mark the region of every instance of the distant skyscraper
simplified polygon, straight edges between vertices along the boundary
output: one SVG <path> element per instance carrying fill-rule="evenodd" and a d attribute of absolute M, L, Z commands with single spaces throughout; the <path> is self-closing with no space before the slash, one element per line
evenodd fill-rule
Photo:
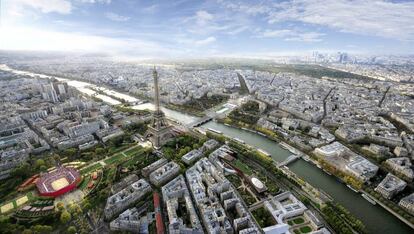
<path fill-rule="evenodd" d="M 54 103 L 65 100 L 69 95 L 68 88 L 68 86 L 66 82 L 52 81 L 50 83 L 41 85 L 41 89 L 42 97 L 46 100 L 50 101 Z"/>
<path fill-rule="evenodd" d="M 158 73 L 154 67 L 153 73 L 154 83 L 154 100 L 155 110 L 153 114 L 153 118 L 151 124 L 147 127 L 149 127 L 144 137 L 149 137 L 153 145 L 153 147 L 157 149 L 161 147 L 167 140 L 173 136 L 171 129 L 172 129 L 172 126 L 168 125 L 167 121 L 166 121 L 164 113 L 160 110 L 159 92 L 158 79 Z"/>
<path fill-rule="evenodd" d="M 44 99 L 52 102 L 55 103 L 59 102 L 58 96 L 56 91 L 53 85 L 54 84 L 44 84 L 46 85 L 42 85 L 42 95 Z"/>
<path fill-rule="evenodd" d="M 339 61 L 337 62 L 342 63 L 346 63 L 348 59 L 348 57 L 347 53 L 339 53 Z"/>

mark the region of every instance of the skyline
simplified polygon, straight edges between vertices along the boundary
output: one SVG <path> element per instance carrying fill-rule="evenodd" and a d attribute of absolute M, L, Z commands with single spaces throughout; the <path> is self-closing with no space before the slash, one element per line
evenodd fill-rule
<path fill-rule="evenodd" d="M 227 1 L 223 0 L 201 1 L 173 1 L 89 0 L 3 0 L 1 6 L 0 50 L 60 51 L 69 52 L 102 52 L 113 55 L 147 58 L 233 57 L 268 57 L 280 55 L 294 55 L 308 53 L 313 51 L 330 52 L 343 51 L 360 54 L 412 54 L 414 50 L 411 45 L 414 39 L 414 28 L 410 22 L 414 22 L 414 1 L 344 1 L 309 1 L 305 0 L 293 1 L 261 1 L 257 4 L 246 1 Z"/>

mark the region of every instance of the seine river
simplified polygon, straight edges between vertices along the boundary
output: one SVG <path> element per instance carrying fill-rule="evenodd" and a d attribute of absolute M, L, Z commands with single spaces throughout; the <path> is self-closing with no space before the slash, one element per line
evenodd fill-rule
<path fill-rule="evenodd" d="M 330 176 L 314 165 L 303 160 L 297 160 L 288 166 L 291 170 L 313 186 L 321 189 L 328 194 L 337 202 L 338 202 L 348 209 L 351 213 L 361 220 L 366 226 L 368 233 L 378 234 L 382 233 L 397 234 L 413 233 L 412 229 L 390 213 L 378 205 L 373 205 L 367 201 L 359 194 L 352 191 L 345 185 L 337 181 L 334 176 Z M 201 126 L 206 129 L 210 128 L 221 131 L 225 136 L 236 137 L 242 140 L 247 144 L 265 151 L 269 153 L 274 160 L 280 162 L 287 158 L 292 153 L 281 147 L 278 143 L 258 134 L 248 131 L 228 126 L 215 122 L 209 122 Z M 197 119 L 197 117 L 192 116 L 164 108 L 164 111 L 167 117 L 183 123 L 190 123 Z M 153 105 L 148 103 L 134 107 L 138 109 L 152 109 Z"/>
<path fill-rule="evenodd" d="M 336 180 L 334 176 L 330 176 L 314 165 L 303 160 L 298 160 L 287 166 L 294 172 L 310 184 L 321 189 L 331 196 L 336 201 L 345 207 L 365 224 L 368 232 L 375 234 L 385 233 L 396 234 L 413 233 L 413 230 L 400 220 L 378 205 L 373 205 L 364 199 L 361 195 L 354 192 L 344 185 Z M 283 148 L 277 143 L 267 138 L 255 133 L 213 122 L 209 122 L 202 127 L 218 130 L 227 136 L 236 137 L 246 142 L 246 144 L 262 149 L 271 154 L 273 159 L 277 161 L 282 161 L 292 154 Z"/>
<path fill-rule="evenodd" d="M 378 234 L 386 233 L 393 234 L 408 234 L 413 233 L 413 230 L 397 218 L 378 205 L 373 205 L 344 185 L 336 180 L 334 176 L 330 176 L 325 173 L 314 165 L 303 160 L 299 160 L 289 165 L 290 170 L 294 172 L 315 187 L 320 188 L 345 207 L 365 224 L 369 233 Z M 288 157 L 291 153 L 283 148 L 277 143 L 267 138 L 255 133 L 214 122 L 210 122 L 203 125 L 204 128 L 210 128 L 221 131 L 224 134 L 231 137 L 236 137 L 246 142 L 246 144 L 262 149 L 270 154 L 275 161 L 282 161 Z M 184 124 L 190 123 L 197 119 L 197 117 L 192 116 L 164 108 L 163 110 L 168 118 L 175 120 Z M 97 88 L 101 87 L 84 82 L 70 80 L 54 77 L 63 81 L 67 81 L 69 85 L 75 87 L 80 91 L 91 95 L 95 93 L 90 87 Z M 5 70 L 12 71 L 18 74 L 28 75 L 32 77 L 47 78 L 52 78 L 49 76 L 14 70 L 4 65 L 0 65 L 0 70 Z M 109 89 L 101 88 L 105 93 L 131 101 L 139 101 L 138 99 Z M 119 101 L 105 95 L 100 95 L 96 97 L 110 104 L 119 104 Z M 150 103 L 143 104 L 134 106 L 135 109 L 153 109 L 154 106 Z"/>

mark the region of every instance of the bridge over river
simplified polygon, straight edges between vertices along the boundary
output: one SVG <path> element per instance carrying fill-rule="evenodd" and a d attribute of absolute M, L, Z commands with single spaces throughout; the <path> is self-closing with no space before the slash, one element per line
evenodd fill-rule
<path fill-rule="evenodd" d="M 293 162 L 302 157 L 301 155 L 292 154 L 283 161 L 279 163 L 277 163 L 277 167 L 282 167 L 287 165 Z"/>

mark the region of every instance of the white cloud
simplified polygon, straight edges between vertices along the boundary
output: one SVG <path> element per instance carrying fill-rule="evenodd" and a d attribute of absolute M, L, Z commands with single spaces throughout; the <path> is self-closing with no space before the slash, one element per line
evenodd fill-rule
<path fill-rule="evenodd" d="M 206 11 L 202 10 L 196 12 L 195 17 L 197 24 L 201 26 L 206 25 L 209 21 L 213 20 L 214 16 Z"/>
<path fill-rule="evenodd" d="M 245 13 L 249 15 L 255 16 L 259 14 L 269 13 L 267 12 L 270 10 L 269 5 L 262 2 L 260 3 L 252 3 L 254 4 L 229 1 L 231 2 L 223 1 L 219 0 L 218 2 L 225 6 L 227 8 L 235 11 L 239 11 Z"/>
<path fill-rule="evenodd" d="M 49 13 L 54 12 L 62 14 L 70 14 L 72 10 L 72 5 L 70 1 L 66 0 L 12 0 L 14 1 L 6 2 L 11 5 L 10 6 L 10 10 L 14 12 L 12 13 L 17 16 L 25 13 L 24 10 L 28 8 L 38 10 L 42 12 L 43 13 Z"/>
<path fill-rule="evenodd" d="M 124 22 L 129 20 L 130 18 L 131 17 L 124 16 L 111 12 L 107 12 L 106 14 L 105 12 L 105 17 L 113 21 Z"/>
<path fill-rule="evenodd" d="M 280 37 L 284 37 L 292 34 L 292 32 L 291 30 L 283 29 L 281 30 L 267 30 L 260 36 L 268 38 Z"/>
<path fill-rule="evenodd" d="M 282 38 L 286 41 L 291 41 L 310 42 L 317 42 L 322 41 L 322 38 L 320 38 L 326 34 L 315 32 L 300 32 L 295 30 L 287 29 L 282 29 L 280 30 L 267 30 L 261 33 L 258 37 L 263 38 Z"/>
<path fill-rule="evenodd" d="M 154 4 L 152 5 L 151 5 L 147 7 L 142 8 L 142 11 L 148 13 L 153 13 L 157 11 L 159 7 L 159 6 L 158 4 Z"/>
<path fill-rule="evenodd" d="M 382 37 L 406 40 L 409 39 L 414 39 L 414 29 L 412 25 L 414 21 L 414 2 L 392 2 L 381 0 L 372 1 L 362 0 L 346 1 L 348 0 L 295 0 L 297 1 L 285 2 L 275 5 L 268 17 L 268 22 L 272 24 L 287 21 L 298 21 L 309 24 L 325 26 L 344 32 L 366 35 L 373 35 Z"/>
<path fill-rule="evenodd" d="M 111 0 L 77 0 L 83 3 L 92 3 L 90 4 L 99 3 L 110 4 L 111 2 Z"/>
<path fill-rule="evenodd" d="M 195 41 L 194 44 L 200 46 L 207 45 L 212 43 L 216 41 L 216 38 L 211 36 L 202 40 Z"/>
<path fill-rule="evenodd" d="M 40 51 L 55 51 L 78 52 L 100 52 L 105 51 L 114 54 L 129 54 L 150 55 L 149 56 L 177 53 L 173 49 L 167 48 L 155 42 L 151 41 L 127 38 L 114 38 L 99 36 L 83 34 L 52 31 L 37 28 L 20 26 L 15 26 L 11 27 L 4 27 L 0 28 L 0 50 L 17 50 Z"/>
<path fill-rule="evenodd" d="M 194 13 L 194 15 L 185 18 L 181 21 L 179 26 L 184 28 L 184 29 L 192 34 L 196 34 L 205 36 L 216 35 L 219 33 L 230 35 L 235 35 L 249 29 L 249 26 L 242 20 L 233 16 L 228 16 L 219 12 L 215 12 L 215 14 L 212 14 L 204 10 L 199 10 Z"/>
<path fill-rule="evenodd" d="M 310 25 L 317 26 L 322 26 L 342 32 L 373 36 L 403 40 L 414 40 L 414 29 L 413 25 L 414 19 L 414 1 L 403 1 L 399 2 L 387 0 L 297 0 L 280 1 L 263 0 L 258 3 L 245 2 L 241 1 L 234 2 L 222 0 L 217 0 L 221 5 L 233 11 L 250 16 L 255 16 L 259 15 L 265 18 L 269 24 L 279 24 L 287 22 L 300 22 L 303 28 Z M 307 35 L 307 37 L 312 37 L 312 35 Z"/>
<path fill-rule="evenodd" d="M 249 27 L 244 25 L 239 27 L 238 27 L 232 30 L 228 31 L 227 32 L 228 35 L 234 35 L 238 34 L 247 30 L 249 30 Z"/>

